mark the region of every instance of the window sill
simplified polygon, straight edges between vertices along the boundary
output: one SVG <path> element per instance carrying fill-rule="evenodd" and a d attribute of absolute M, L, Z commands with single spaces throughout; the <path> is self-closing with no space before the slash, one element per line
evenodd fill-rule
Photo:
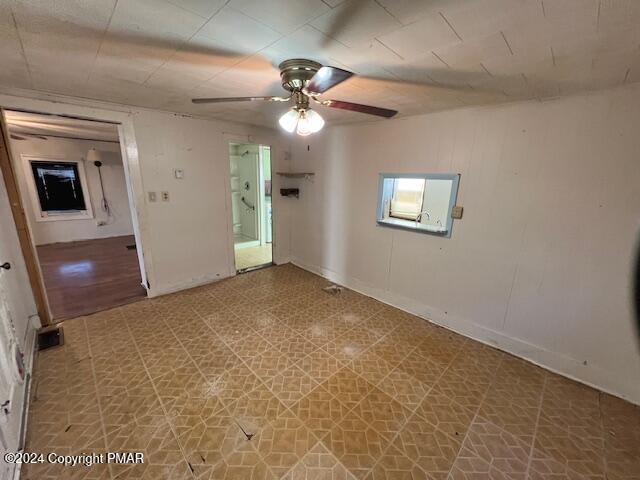
<path fill-rule="evenodd" d="M 36 217 L 36 221 L 39 222 L 64 221 L 67 220 L 90 220 L 95 217 L 87 212 L 83 213 L 75 212 L 74 213 L 64 214 L 52 214 L 45 216 L 40 215 Z"/>
<path fill-rule="evenodd" d="M 423 233 L 432 234 L 444 236 L 448 234 L 448 230 L 443 227 L 437 227 L 421 224 L 414 221 L 394 218 L 388 218 L 386 219 L 377 221 L 378 225 L 380 226 L 403 229 Z"/>

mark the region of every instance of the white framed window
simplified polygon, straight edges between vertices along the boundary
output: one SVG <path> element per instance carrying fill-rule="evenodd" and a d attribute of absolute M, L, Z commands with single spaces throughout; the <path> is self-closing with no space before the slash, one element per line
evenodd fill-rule
<path fill-rule="evenodd" d="M 450 237 L 453 224 L 452 211 L 456 201 L 460 174 L 400 174 L 384 173 L 380 175 L 377 214 L 377 223 L 382 226 L 399 228 Z"/>
<path fill-rule="evenodd" d="M 93 214 L 83 162 L 79 161 L 55 158 L 23 155 L 24 172 L 26 176 L 36 221 L 72 220 L 93 218 Z"/>

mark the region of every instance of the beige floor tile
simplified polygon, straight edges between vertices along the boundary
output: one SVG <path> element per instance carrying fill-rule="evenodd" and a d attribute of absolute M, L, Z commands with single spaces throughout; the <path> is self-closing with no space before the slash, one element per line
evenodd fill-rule
<path fill-rule="evenodd" d="M 241 479 L 261 480 L 290 479 L 453 479 L 630 480 L 640 478 L 640 408 L 536 367 L 524 361 L 430 324 L 425 320 L 346 289 L 336 296 L 321 290 L 331 283 L 290 264 L 244 274 L 216 283 L 64 322 L 65 345 L 38 353 L 35 366 L 26 449 L 72 454 L 84 451 L 145 451 L 146 464 L 64 470 L 57 465 L 24 467 L 22 479 Z"/>
<path fill-rule="evenodd" d="M 452 472 L 455 478 L 471 477 L 475 474 L 480 475 L 485 475 L 489 478 L 521 479 L 525 477 L 528 466 L 530 447 L 496 425 L 478 416 L 470 427 L 461 452 L 456 461 Z"/>
<path fill-rule="evenodd" d="M 243 426 L 246 432 L 255 434 L 255 431 L 250 431 L 244 426 L 252 426 L 259 429 L 263 428 L 269 422 L 274 420 L 285 413 L 286 406 L 264 385 L 260 385 L 230 405 L 227 410 L 234 419 Z"/>
<path fill-rule="evenodd" d="M 427 474 L 412 460 L 399 450 L 391 445 L 377 462 L 371 472 L 367 475 L 366 480 L 421 480 L 429 478 Z"/>
<path fill-rule="evenodd" d="M 339 360 L 344 362 L 348 362 L 353 360 L 367 350 L 373 347 L 381 338 L 371 331 L 366 329 L 352 328 L 334 340 L 329 342 L 322 346 L 324 350 Z"/>
<path fill-rule="evenodd" d="M 286 480 L 356 480 L 356 477 L 352 475 L 322 443 L 318 443 L 281 479 Z"/>
<path fill-rule="evenodd" d="M 470 425 L 475 415 L 475 412 L 460 404 L 440 390 L 436 387 L 431 390 L 417 408 L 416 413 L 429 422 L 451 436 L 461 439 L 465 436 Z"/>
<path fill-rule="evenodd" d="M 379 388 L 406 407 L 413 411 L 417 407 L 427 394 L 431 387 L 424 384 L 414 377 L 397 367 L 382 380 L 378 385 Z"/>
<path fill-rule="evenodd" d="M 274 377 L 294 365 L 295 361 L 285 353 L 279 350 L 274 347 L 266 351 L 252 357 L 246 358 L 244 362 L 249 369 L 264 382 L 267 383 L 271 381 Z"/>
<path fill-rule="evenodd" d="M 377 431 L 389 440 L 393 439 L 406 423 L 411 416 L 411 411 L 379 389 L 375 388 L 370 392 L 355 406 L 353 411 L 369 424 Z"/>
<path fill-rule="evenodd" d="M 354 407 L 368 394 L 375 388 L 372 384 L 349 368 L 344 366 L 343 368 L 330 377 L 321 384 L 325 389 L 350 409 Z"/>
<path fill-rule="evenodd" d="M 150 425 L 140 425 L 135 422 L 126 425 L 109 427 L 106 431 L 107 447 L 108 451 L 127 452 L 144 452 L 144 463 L 136 465 L 115 464 L 111 465 L 112 474 L 118 478 L 156 478 L 160 479 L 189 478 L 190 472 L 187 464 L 183 456 L 178 442 L 168 423 L 165 421 L 161 421 L 156 424 Z"/>
<path fill-rule="evenodd" d="M 270 389 L 286 406 L 290 406 L 309 393 L 318 383 L 298 367 L 294 365 L 273 377 L 267 384 Z"/>
<path fill-rule="evenodd" d="M 398 368 L 415 378 L 423 384 L 431 387 L 436 383 L 444 372 L 446 367 L 445 367 L 440 363 L 430 360 L 422 355 L 418 349 L 416 349 L 403 359 L 398 366 Z"/>
<path fill-rule="evenodd" d="M 346 365 L 320 348 L 309 354 L 296 364 L 301 369 L 317 382 L 321 383 Z"/>
<path fill-rule="evenodd" d="M 285 411 L 283 415 L 274 420 L 264 428 L 258 438 L 257 449 L 265 462 L 276 476 L 281 477 L 302 459 L 313 447 L 317 443 L 317 439 L 298 417 L 289 411 Z"/>
<path fill-rule="evenodd" d="M 295 403 L 291 405 L 290 409 L 312 432 L 318 439 L 322 439 L 331 429 L 331 428 L 343 418 L 349 409 L 334 396 L 327 391 L 323 386 L 318 386 Z"/>
<path fill-rule="evenodd" d="M 353 360 L 348 366 L 354 371 L 374 385 L 376 385 L 393 370 L 393 366 L 375 353 L 373 350 L 369 350 Z"/>
<path fill-rule="evenodd" d="M 264 461 L 256 451 L 247 451 L 245 452 L 237 452 L 223 459 L 213 467 L 194 467 L 194 471 L 195 477 L 199 479 L 220 480 L 276 480 L 277 478 Z"/>
<path fill-rule="evenodd" d="M 393 446 L 403 454 L 413 461 L 422 469 L 427 472 L 431 478 L 438 479 L 446 478 L 459 452 L 462 441 L 452 437 L 417 415 L 414 415 L 400 432 L 393 442 Z"/>
<path fill-rule="evenodd" d="M 301 335 L 297 334 L 293 336 L 283 340 L 275 346 L 277 349 L 288 357 L 292 363 L 297 364 L 306 356 L 319 349 L 319 346 Z"/>
<path fill-rule="evenodd" d="M 325 445 L 353 475 L 360 479 L 366 476 L 389 444 L 390 441 L 359 416 L 353 411 L 347 413 L 343 419 L 333 427 L 322 441 Z"/>
<path fill-rule="evenodd" d="M 486 393 L 490 387 L 490 383 L 478 383 L 474 378 L 469 376 L 465 377 L 459 376 L 450 369 L 447 369 L 433 387 L 437 389 L 459 404 L 469 409 L 475 413 L 478 409 L 483 400 Z"/>

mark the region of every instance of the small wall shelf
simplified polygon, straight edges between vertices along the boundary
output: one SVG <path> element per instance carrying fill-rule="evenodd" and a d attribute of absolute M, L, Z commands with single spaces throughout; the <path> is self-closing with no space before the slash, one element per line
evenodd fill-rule
<path fill-rule="evenodd" d="M 313 172 L 276 172 L 277 175 L 282 176 L 288 178 L 303 178 L 307 179 L 311 178 L 314 174 Z"/>

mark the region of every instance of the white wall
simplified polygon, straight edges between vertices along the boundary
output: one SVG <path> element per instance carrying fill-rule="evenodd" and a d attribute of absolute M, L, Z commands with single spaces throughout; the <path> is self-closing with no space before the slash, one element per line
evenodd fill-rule
<path fill-rule="evenodd" d="M 145 200 L 149 238 L 148 244 L 153 256 L 153 278 L 149 280 L 156 292 L 163 293 L 235 275 L 231 210 L 229 142 L 238 143 L 239 138 L 244 138 L 244 142 L 272 145 L 272 157 L 281 170 L 288 170 L 287 150 L 289 143 L 274 130 L 149 111 L 139 111 L 132 116 L 140 161 L 141 175 L 145 191 L 169 191 L 171 201 L 151 203 Z M 289 260 L 289 203 L 281 197 L 275 197 L 274 215 L 275 229 L 274 262 L 283 263 Z M 174 168 L 184 169 L 184 180 L 174 179 Z"/>
<path fill-rule="evenodd" d="M 316 172 L 313 183 L 300 181 L 301 196 L 292 209 L 292 256 L 295 262 L 388 302 L 557 371 L 640 403 L 640 352 L 631 309 L 631 271 L 640 225 L 640 86 L 632 86 L 618 90 L 551 101 L 459 110 L 361 125 L 329 128 L 322 134 L 298 141 L 291 149 L 294 170 Z M 455 221 L 451 239 L 375 226 L 378 174 L 382 172 L 420 172 L 461 173 L 458 205 L 464 206 L 464 219 Z"/>
<path fill-rule="evenodd" d="M 133 229 L 127 193 L 125 175 L 119 145 L 114 143 L 55 138 L 51 137 L 46 140 L 31 138 L 21 141 L 11 140 L 12 155 L 20 190 L 23 194 L 25 210 L 36 245 L 128 235 L 133 235 Z M 36 221 L 39 212 L 30 195 L 28 182 L 32 182 L 31 172 L 27 161 L 21 160 L 21 155 L 29 155 L 56 158 L 62 160 L 83 161 L 93 213 L 93 218 L 74 220 Z M 97 168 L 90 162 L 84 161 L 88 152 L 92 147 L 99 151 L 103 162 L 102 171 L 105 193 L 111 207 L 112 215 L 108 216 L 101 208 L 102 196 Z M 98 226 L 98 221 L 105 221 L 106 225 Z"/>
<path fill-rule="evenodd" d="M 153 296 L 209 282 L 235 274 L 229 179 L 229 143 L 245 142 L 271 145 L 274 170 L 289 170 L 288 141 L 275 130 L 163 112 L 21 90 L 0 89 L 0 107 L 70 115 L 117 122 L 121 123 L 122 152 L 127 182 L 131 187 L 131 196 L 134 206 L 134 230 L 139 247 L 138 253 L 144 255 L 144 269 L 150 285 L 149 295 Z M 278 196 L 274 200 L 274 261 L 279 264 L 289 261 L 289 200 Z M 151 204 L 146 196 L 149 191 L 158 192 L 158 201 Z M 170 192 L 170 202 L 162 202 L 159 197 L 161 190 Z M 175 168 L 184 169 L 184 179 L 179 180 L 174 177 Z M 279 189 L 280 178 L 276 178 L 274 188 Z"/>

